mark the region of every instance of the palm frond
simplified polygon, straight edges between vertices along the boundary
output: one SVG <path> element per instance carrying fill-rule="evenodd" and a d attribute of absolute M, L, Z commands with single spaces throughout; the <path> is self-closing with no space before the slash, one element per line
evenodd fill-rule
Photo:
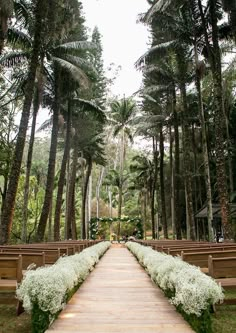
<path fill-rule="evenodd" d="M 37 131 L 38 132 L 46 130 L 50 127 L 52 126 L 52 115 L 50 118 L 43 122 L 43 124 L 41 125 Z"/>
<path fill-rule="evenodd" d="M 105 123 L 107 119 L 105 114 L 103 110 L 96 104 L 92 101 L 76 98 L 75 97 L 72 101 L 72 104 L 79 107 L 79 111 L 82 112 L 83 112 L 87 111 L 92 113 L 94 118 L 95 119 L 101 123 L 103 124 Z"/>
<path fill-rule="evenodd" d="M 163 92 L 167 90 L 168 89 L 168 85 L 151 85 L 153 86 L 148 86 L 143 89 L 142 91 L 144 95 L 149 94 Z"/>
<path fill-rule="evenodd" d="M 28 61 L 30 57 L 30 52 L 28 51 L 14 51 L 7 54 L 6 54 L 0 58 L 0 64 L 9 67 L 11 67 L 15 65 L 23 63 Z"/>
<path fill-rule="evenodd" d="M 171 49 L 177 45 L 178 45 L 178 41 L 176 40 L 172 40 L 170 41 L 158 44 L 149 49 L 146 53 L 141 56 L 135 63 L 135 67 L 139 69 L 142 69 L 142 65 L 145 65 L 146 58 L 153 54 L 154 53 L 158 54 L 160 56 L 166 55 Z"/>
<path fill-rule="evenodd" d="M 16 16 L 17 22 L 17 24 L 19 24 L 24 27 L 26 27 L 29 23 L 30 20 L 33 20 L 33 15 L 31 5 L 31 3 L 24 0 L 15 0 L 14 3 L 14 11 Z"/>
<path fill-rule="evenodd" d="M 89 85 L 89 80 L 87 76 L 85 73 L 83 73 L 85 72 L 75 65 L 63 59 L 55 57 L 53 57 L 53 61 L 57 63 L 60 67 L 64 69 L 74 81 L 78 82 L 84 89 L 88 89 Z"/>
<path fill-rule="evenodd" d="M 149 9 L 144 18 L 143 17 L 144 22 L 149 23 L 152 19 L 154 14 L 158 12 L 163 12 L 176 0 L 157 0 L 155 4 Z"/>
<path fill-rule="evenodd" d="M 32 48 L 32 41 L 29 35 L 13 27 L 9 27 L 8 31 L 7 38 L 8 43 L 10 43 L 12 47 L 28 50 Z"/>
<path fill-rule="evenodd" d="M 74 42 L 70 42 L 62 44 L 54 48 L 54 51 L 58 53 L 61 53 L 73 55 L 78 55 L 82 52 L 81 51 L 91 50 L 95 50 L 97 47 L 95 43 L 84 41 L 72 41 Z"/>
<path fill-rule="evenodd" d="M 82 69 L 87 73 L 85 74 L 90 74 L 91 76 L 96 77 L 98 76 L 98 73 L 94 66 L 85 59 L 81 57 L 71 55 L 67 54 L 68 55 L 62 55 L 61 58 Z"/>

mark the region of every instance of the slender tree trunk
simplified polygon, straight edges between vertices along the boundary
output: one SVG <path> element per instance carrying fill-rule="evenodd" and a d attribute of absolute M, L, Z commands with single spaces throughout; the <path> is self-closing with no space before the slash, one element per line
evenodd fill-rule
<path fill-rule="evenodd" d="M 154 239 L 156 238 L 155 225 L 155 197 L 157 180 L 158 172 L 158 158 L 157 145 L 157 141 L 155 137 L 153 137 L 153 154 L 154 168 L 154 172 L 151 197 L 151 214 L 152 232 L 152 238 Z"/>
<path fill-rule="evenodd" d="M 52 218 L 53 208 L 51 204 L 49 213 L 49 217 L 48 221 L 49 219 L 48 228 L 48 240 L 49 242 L 52 241 Z"/>
<path fill-rule="evenodd" d="M 176 231 L 175 224 L 175 196 L 174 177 L 174 173 L 173 154 L 173 145 L 172 130 L 172 126 L 170 126 L 169 137 L 170 135 L 170 168 L 171 186 L 171 217 L 172 231 L 173 235 L 172 238 L 175 239 L 175 229 Z"/>
<path fill-rule="evenodd" d="M 75 187 L 76 177 L 77 166 L 78 158 L 78 148 L 76 144 L 76 136 L 74 139 L 73 149 L 72 166 L 72 168 L 71 173 L 69 179 L 66 181 L 69 181 L 69 186 L 67 198 L 67 206 L 66 219 L 65 223 L 66 239 L 67 239 L 71 238 L 72 234 L 71 217 L 72 208 L 73 202 L 73 195 Z"/>
<path fill-rule="evenodd" d="M 20 174 L 21 170 L 21 166 L 28 124 L 30 113 L 30 109 L 33 96 L 34 86 L 35 79 L 42 38 L 43 19 L 45 15 L 46 9 L 47 0 L 38 0 L 36 4 L 35 15 L 35 23 L 33 48 L 30 62 L 29 69 L 28 77 L 25 89 L 25 97 L 17 139 L 13 158 L 12 163 L 11 171 L 9 177 L 9 183 L 3 212 L 1 221 L 0 232 L 0 244 L 6 244 L 9 240 L 10 234 L 12 226 L 14 213 L 15 201 Z"/>
<path fill-rule="evenodd" d="M 105 167 L 102 167 L 101 170 L 98 181 L 97 180 L 96 193 L 96 206 L 97 204 L 96 211 L 96 215 L 98 219 L 100 215 L 100 190 L 102 183 L 103 178 L 105 169 Z"/>
<path fill-rule="evenodd" d="M 88 215 L 87 222 L 88 220 L 87 227 L 87 239 L 89 239 L 89 228 L 88 228 L 90 220 L 91 220 L 92 214 L 92 191 L 93 181 L 92 172 L 89 178 L 88 194 L 87 207 Z"/>
<path fill-rule="evenodd" d="M 214 240 L 214 236 L 212 223 L 213 219 L 212 204 L 211 178 L 210 174 L 209 159 L 208 151 L 207 138 L 204 110 L 202 96 L 201 79 L 199 71 L 197 67 L 198 62 L 198 58 L 197 49 L 195 45 L 195 52 L 196 74 L 196 86 L 198 94 L 198 104 L 200 120 L 201 124 L 202 144 L 203 150 L 204 168 L 205 182 L 207 197 L 207 211 L 208 229 L 209 241 L 213 241 Z"/>
<path fill-rule="evenodd" d="M 168 239 L 168 230 L 166 212 L 165 191 L 165 187 L 164 170 L 164 139 L 162 126 L 161 125 L 160 132 L 160 149 L 159 147 L 160 155 L 160 183 L 161 201 L 161 208 L 162 222 L 164 234 L 164 238 Z"/>
<path fill-rule="evenodd" d="M 120 233 L 121 223 L 120 219 L 122 214 L 122 210 L 123 192 L 123 176 L 124 164 L 125 146 L 125 138 L 124 127 L 122 130 L 121 138 L 121 142 L 120 159 L 120 174 L 118 194 L 118 219 L 119 217 L 118 226 L 118 236 L 117 234 L 118 241 L 119 243 L 120 237 Z"/>
<path fill-rule="evenodd" d="M 53 112 L 53 121 L 51 137 L 51 143 L 49 156 L 48 169 L 46 187 L 44 201 L 42 210 L 38 226 L 37 233 L 37 239 L 39 242 L 43 240 L 47 223 L 52 198 L 54 182 L 55 169 L 56 159 L 57 148 L 58 134 L 58 123 L 60 108 L 60 82 L 61 78 L 60 74 L 60 70 L 55 66 L 55 98 Z"/>
<path fill-rule="evenodd" d="M 212 28 L 212 37 L 214 52 L 213 56 L 215 61 L 215 67 L 212 73 L 213 75 L 214 90 L 215 102 L 215 137 L 216 159 L 216 163 L 217 185 L 220 199 L 221 209 L 221 213 L 224 236 L 225 239 L 230 239 L 233 237 L 232 230 L 229 202 L 229 198 L 227 186 L 227 180 L 225 168 L 224 139 L 225 127 L 222 118 L 224 114 L 224 108 L 223 95 L 222 80 L 221 53 L 218 38 L 218 31 L 216 9 L 216 4 L 214 0 L 210 0 L 210 12 Z"/>
<path fill-rule="evenodd" d="M 179 121 L 177 112 L 176 107 L 176 98 L 175 87 L 173 87 L 173 102 L 172 106 L 173 110 L 174 126 L 174 141 L 175 145 L 174 156 L 174 171 L 175 169 L 174 177 L 175 199 L 175 217 L 176 237 L 179 240 L 183 239 L 182 238 L 181 226 L 180 213 L 180 157 L 179 136 Z"/>
<path fill-rule="evenodd" d="M 187 188 L 187 183 L 185 179 L 185 201 L 186 217 L 186 236 L 187 240 L 190 240 L 191 238 L 190 234 L 191 228 L 189 218 L 188 205 L 188 201 L 187 197 L 188 199 Z"/>
<path fill-rule="evenodd" d="M 86 205 L 88 186 L 89 182 L 89 178 L 91 174 L 92 168 L 92 159 L 90 158 L 88 159 L 87 160 L 87 168 L 84 183 L 84 188 L 82 198 L 82 212 L 81 216 L 82 230 L 82 239 L 86 239 L 86 218 L 85 214 L 86 210 Z"/>
<path fill-rule="evenodd" d="M 27 231 L 28 209 L 29 191 L 30 181 L 30 177 L 32 161 L 33 151 L 35 136 L 36 124 L 37 116 L 40 105 L 40 90 L 38 86 L 35 91 L 33 105 L 33 115 L 32 122 L 30 139 L 29 144 L 27 160 L 26 168 L 26 172 L 24 190 L 24 197 L 23 212 L 22 231 L 21 238 L 24 243 L 26 243 L 27 239 Z"/>
<path fill-rule="evenodd" d="M 190 151 L 191 143 L 190 145 L 189 125 L 187 120 L 188 116 L 188 108 L 187 101 L 186 84 L 183 78 L 180 84 L 181 97 L 183 109 L 182 126 L 183 138 L 183 157 L 185 176 L 186 194 L 187 210 L 189 219 L 190 231 L 190 236 L 193 241 L 196 237 L 195 232 L 195 226 L 193 210 L 192 189 L 192 185 L 191 162 L 191 158 Z M 187 72 L 184 58 L 184 54 L 178 54 L 178 62 L 179 70 L 182 75 Z"/>
<path fill-rule="evenodd" d="M 72 197 L 71 208 L 71 212 L 70 216 L 71 220 L 71 227 L 72 239 L 75 240 L 77 239 L 77 235 L 76 222 L 76 217 L 75 200 L 75 184 L 74 182 Z"/>
<path fill-rule="evenodd" d="M 57 198 L 56 201 L 54 219 L 54 241 L 59 241 L 60 239 L 60 219 L 62 202 L 63 196 L 63 192 L 65 180 L 66 172 L 66 167 L 68 160 L 69 154 L 70 154 L 71 122 L 71 103 L 69 98 L 68 103 L 67 123 L 66 132 L 66 136 L 64 150 L 62 161 L 61 163 L 60 174 L 58 182 Z"/>
<path fill-rule="evenodd" d="M 221 56 L 218 38 L 218 31 L 216 9 L 216 4 L 215 0 L 209 0 L 209 11 L 211 19 L 212 33 L 213 49 L 211 48 L 208 37 L 206 20 L 203 11 L 201 0 L 198 0 L 198 5 L 200 12 L 203 30 L 211 68 L 213 79 L 214 88 L 215 106 L 215 143 L 216 165 L 217 184 L 221 209 L 221 214 L 223 230 L 225 239 L 229 239 L 233 236 L 232 233 L 232 228 L 230 215 L 229 200 L 225 167 L 224 142 L 224 137 L 225 127 L 222 118 L 224 114 L 223 99 L 222 79 Z"/>

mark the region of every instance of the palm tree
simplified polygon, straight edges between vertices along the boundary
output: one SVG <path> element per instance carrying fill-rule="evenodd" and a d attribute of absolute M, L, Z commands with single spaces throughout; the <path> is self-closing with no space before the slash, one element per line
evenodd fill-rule
<path fill-rule="evenodd" d="M 118 209 L 118 218 L 121 218 L 122 212 L 122 202 L 123 180 L 123 175 L 126 149 L 125 145 L 126 137 L 133 143 L 133 139 L 131 129 L 131 125 L 133 121 L 136 114 L 137 107 L 135 102 L 130 98 L 125 98 L 113 101 L 110 106 L 111 108 L 111 112 L 108 119 L 114 127 L 114 131 L 113 133 L 114 137 L 120 135 L 120 163 L 119 186 Z M 118 227 L 118 242 L 120 237 L 120 221 Z"/>
<path fill-rule="evenodd" d="M 59 240 L 60 236 L 60 218 L 62 201 L 63 189 L 65 181 L 66 168 L 69 158 L 71 142 L 71 123 L 73 118 L 73 124 L 79 123 L 79 118 L 84 114 L 88 114 L 89 117 L 93 115 L 95 123 L 95 119 L 100 119 L 100 121 L 104 123 L 105 117 L 102 110 L 97 106 L 93 102 L 73 97 L 68 99 L 68 111 L 66 115 L 66 129 L 67 127 L 64 149 L 63 157 L 60 170 L 60 176 L 58 182 L 58 187 L 54 219 L 54 240 Z M 76 131 L 76 128 L 73 129 Z M 68 230 L 71 228 L 67 228 Z M 83 218 L 82 223 L 83 225 Z"/>
<path fill-rule="evenodd" d="M 30 109 L 33 96 L 35 78 L 37 69 L 41 45 L 42 41 L 42 37 L 45 27 L 43 20 L 46 10 L 47 6 L 47 2 L 44 0 L 40 1 L 38 0 L 36 4 L 35 11 L 34 41 L 29 65 L 28 74 L 28 78 L 26 83 L 25 92 L 25 98 L 21 118 L 17 140 L 12 165 L 11 171 L 9 179 L 9 184 L 8 189 L 6 195 L 5 205 L 3 211 L 1 222 L 0 231 L 0 244 L 7 243 L 9 238 L 12 225 L 14 210 L 15 199 L 17 190 L 18 182 L 20 174 L 21 165 L 27 130 L 30 113 Z"/>
<path fill-rule="evenodd" d="M 14 7 L 13 0 L 7 1 L 9 0 L 3 0 L 1 1 L 0 10 L 0 54 L 1 56 L 4 46 L 4 42 L 6 38 L 8 26 L 8 21 L 11 16 L 12 16 Z"/>
<path fill-rule="evenodd" d="M 133 184 L 132 188 L 140 190 L 140 198 L 142 210 L 142 214 L 144 218 L 143 225 L 144 223 L 144 236 L 146 239 L 146 233 L 147 211 L 147 205 L 149 201 L 151 210 L 152 210 L 152 206 L 153 186 L 155 183 L 155 166 L 154 161 L 149 159 L 148 156 L 142 155 L 136 155 L 132 160 L 130 167 L 131 173 L 134 173 L 134 177 Z M 155 229 L 155 224 L 154 227 Z"/>

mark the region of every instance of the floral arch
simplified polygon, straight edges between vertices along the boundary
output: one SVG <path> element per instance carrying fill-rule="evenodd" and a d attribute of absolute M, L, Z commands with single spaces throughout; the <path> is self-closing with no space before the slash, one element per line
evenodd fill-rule
<path fill-rule="evenodd" d="M 110 225 L 114 222 L 131 223 L 132 223 L 135 229 L 136 229 L 136 233 L 135 237 L 139 239 L 142 239 L 143 237 L 143 230 L 142 219 L 138 217 L 130 218 L 132 217 L 124 217 L 120 218 L 116 217 L 114 218 L 106 217 L 96 218 L 98 217 L 93 217 L 89 222 L 90 239 L 95 240 L 97 237 L 100 223 L 109 223 Z"/>

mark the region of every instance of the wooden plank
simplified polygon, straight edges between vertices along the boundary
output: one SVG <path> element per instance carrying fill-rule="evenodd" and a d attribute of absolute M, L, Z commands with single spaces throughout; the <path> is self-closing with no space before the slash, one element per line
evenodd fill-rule
<path fill-rule="evenodd" d="M 90 275 L 69 302 L 66 307 L 60 314 L 58 318 L 46 332 L 68 333 L 69 332 L 88 332 L 92 333 L 119 332 L 128 333 L 132 332 L 139 333 L 173 333 L 177 332 L 182 333 L 189 333 L 193 331 L 188 324 L 169 302 L 161 290 L 155 286 L 145 271 L 138 263 L 131 253 L 124 247 L 114 245 L 107 252 Z"/>

